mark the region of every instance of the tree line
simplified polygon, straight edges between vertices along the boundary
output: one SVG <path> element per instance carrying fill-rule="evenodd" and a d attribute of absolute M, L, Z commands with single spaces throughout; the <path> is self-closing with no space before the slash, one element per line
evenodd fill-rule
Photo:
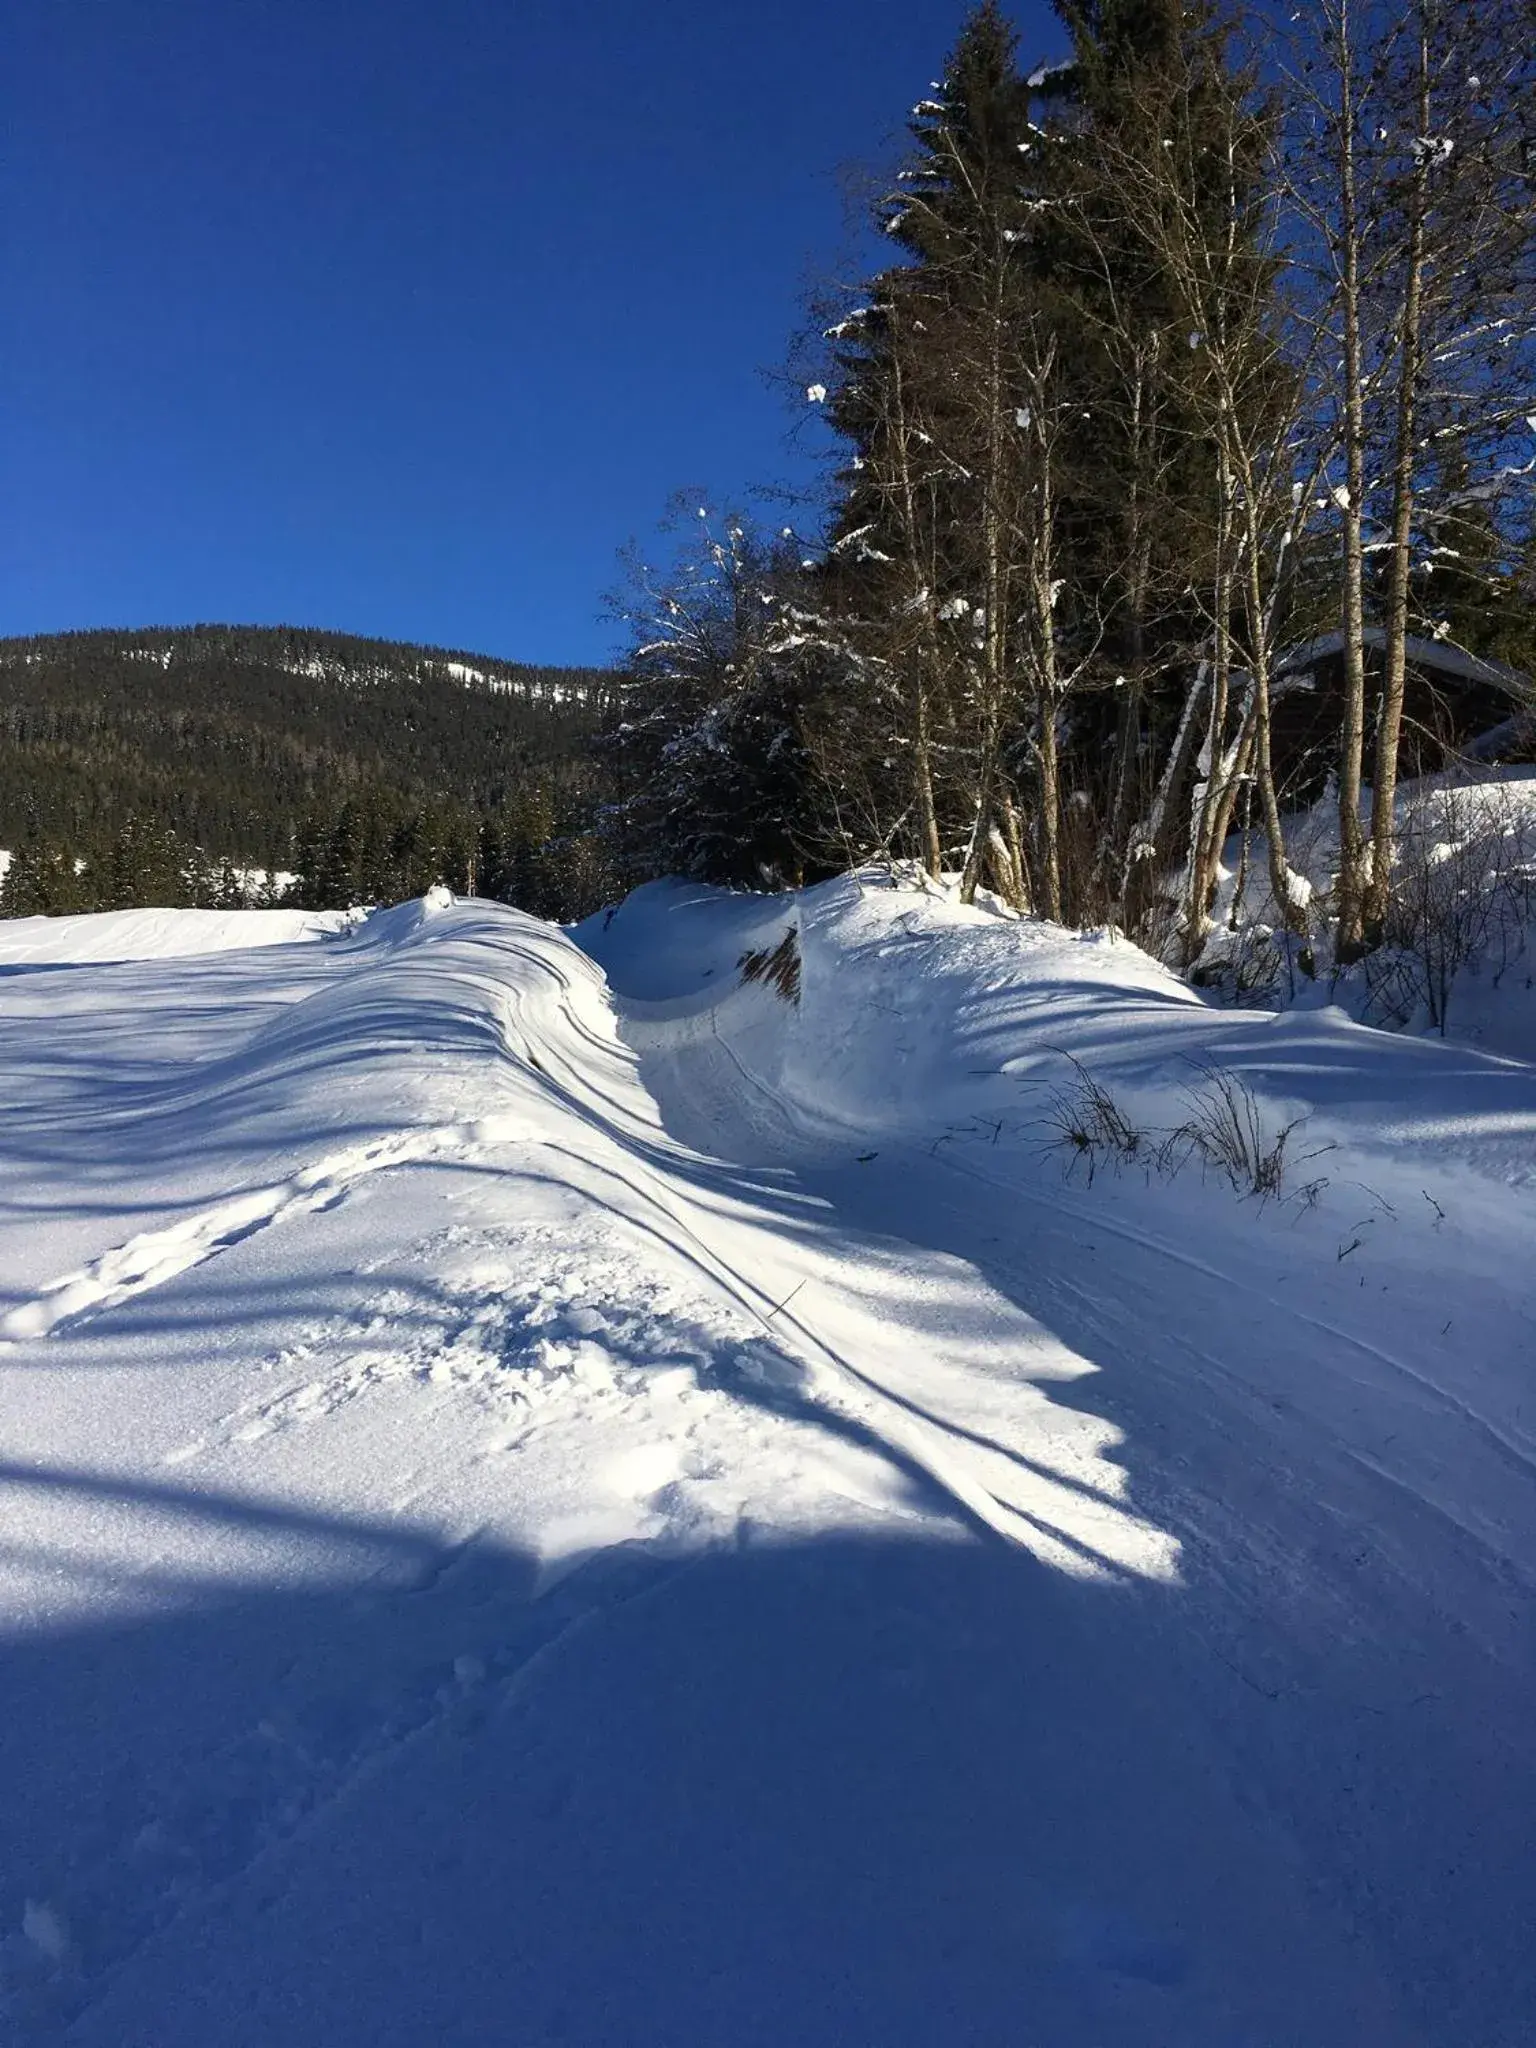
<path fill-rule="evenodd" d="M 673 871 L 755 887 L 896 857 L 1076 926 L 1114 924 L 1187 969 L 1211 941 L 1223 845 L 1240 829 L 1262 844 L 1281 942 L 1304 967 L 1359 958 L 1388 930 L 1397 858 L 1396 794 L 1415 645 L 1444 640 L 1517 669 L 1536 665 L 1536 9 L 1526 0 L 1293 0 L 1284 9 L 1207 0 L 1054 0 L 1068 46 L 1063 60 L 1026 69 L 1002 9 L 991 0 L 971 14 L 933 92 L 911 114 L 909 155 L 871 208 L 883 260 L 821 310 L 796 371 L 834 446 L 825 523 L 814 542 L 705 509 L 659 571 L 636 564 L 628 604 L 634 639 L 615 684 L 608 833 L 627 876 Z M 1319 895 L 1287 858 L 1287 804 L 1319 767 L 1277 754 L 1271 708 L 1291 688 L 1284 651 L 1329 632 L 1339 635 L 1343 677 L 1324 746 L 1340 845 L 1331 889 Z"/>

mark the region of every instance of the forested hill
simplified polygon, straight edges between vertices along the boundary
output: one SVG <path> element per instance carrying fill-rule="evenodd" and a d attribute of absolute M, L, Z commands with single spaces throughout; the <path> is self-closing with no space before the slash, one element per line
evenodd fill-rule
<path fill-rule="evenodd" d="M 180 628 L 112 629 L 0 641 L 0 845 L 18 854 L 0 901 L 4 912 L 103 908 L 128 900 L 196 900 L 213 888 L 234 889 L 230 869 L 298 873 L 300 890 L 314 900 L 376 896 L 440 878 L 530 895 L 533 854 L 588 819 L 596 789 L 591 743 L 602 713 L 606 676 L 600 669 L 535 667 L 471 654 L 305 629 L 199 625 Z M 550 896 L 551 860 L 540 869 Z"/>

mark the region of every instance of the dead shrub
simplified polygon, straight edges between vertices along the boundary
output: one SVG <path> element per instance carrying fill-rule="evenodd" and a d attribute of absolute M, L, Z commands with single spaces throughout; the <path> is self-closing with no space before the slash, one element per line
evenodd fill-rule
<path fill-rule="evenodd" d="M 775 947 L 749 951 L 741 956 L 738 962 L 744 984 L 762 982 L 773 988 L 784 1001 L 798 1005 L 801 992 L 801 960 L 797 929 L 791 925 Z"/>
<path fill-rule="evenodd" d="M 1319 1147 L 1295 1160 L 1291 1141 L 1307 1120 L 1300 1117 L 1277 1129 L 1269 1123 L 1263 1104 L 1243 1079 L 1225 1071 L 1207 1067 L 1199 1084 L 1185 1094 L 1190 1115 L 1165 1138 L 1160 1161 L 1166 1171 L 1175 1172 L 1192 1157 L 1221 1174 L 1236 1192 L 1267 1201 L 1283 1195 L 1289 1166 L 1317 1157 L 1331 1146 Z M 1314 1181 L 1307 1191 L 1312 1202 L 1320 1190 Z"/>
<path fill-rule="evenodd" d="M 1170 1180 L 1193 1161 L 1220 1174 L 1237 1194 L 1266 1201 L 1291 1198 L 1287 1185 L 1291 1170 L 1334 1148 L 1329 1144 L 1298 1154 L 1293 1141 L 1308 1120 L 1302 1117 L 1276 1128 L 1260 1100 L 1242 1078 L 1214 1067 L 1202 1069 L 1202 1080 L 1184 1094 L 1188 1115 L 1173 1129 L 1137 1126 L 1107 1088 L 1072 1055 L 1062 1053 L 1074 1072 L 1073 1082 L 1055 1089 L 1038 1124 L 1046 1131 L 1045 1148 L 1067 1154 L 1069 1176 L 1083 1165 L 1090 1186 L 1100 1166 L 1138 1164 Z M 1328 1181 L 1315 1176 L 1293 1192 L 1304 1207 L 1315 1206 Z"/>
<path fill-rule="evenodd" d="M 1054 1089 L 1040 1122 L 1049 1135 L 1045 1138 L 1046 1149 L 1066 1151 L 1069 1174 L 1083 1164 L 1090 1186 L 1101 1163 L 1118 1165 L 1139 1161 L 1148 1151 L 1147 1135 L 1136 1127 L 1111 1094 L 1074 1056 L 1063 1054 L 1076 1074 L 1073 1083 Z"/>

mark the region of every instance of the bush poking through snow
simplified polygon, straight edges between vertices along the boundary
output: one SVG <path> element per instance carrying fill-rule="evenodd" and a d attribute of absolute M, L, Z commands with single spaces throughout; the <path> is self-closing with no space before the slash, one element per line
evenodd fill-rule
<path fill-rule="evenodd" d="M 1289 1168 L 1332 1148 L 1324 1145 L 1296 1158 L 1292 1141 L 1307 1120 L 1301 1117 L 1277 1128 L 1268 1119 L 1261 1101 L 1241 1078 L 1216 1068 L 1205 1069 L 1200 1083 L 1185 1094 L 1188 1116 L 1172 1129 L 1139 1128 L 1107 1089 L 1072 1055 L 1065 1055 L 1074 1072 L 1074 1081 L 1055 1090 L 1042 1119 L 1048 1148 L 1066 1153 L 1068 1176 L 1083 1164 L 1089 1186 L 1101 1165 L 1143 1164 L 1163 1177 L 1172 1178 L 1193 1160 L 1221 1174 L 1237 1194 L 1267 1201 L 1284 1196 Z M 1327 1181 L 1314 1179 L 1295 1192 L 1308 1206 L 1315 1203 Z"/>
<path fill-rule="evenodd" d="M 785 1001 L 798 1005 L 801 991 L 801 965 L 797 930 L 791 925 L 775 947 L 748 951 L 738 961 L 744 983 L 763 982 L 772 987 Z"/>
<path fill-rule="evenodd" d="M 1273 1007 L 1286 986 L 1289 951 L 1273 927 L 1258 921 L 1216 928 L 1209 937 L 1198 964 L 1188 973 L 1191 986 L 1216 992 L 1236 1006 Z"/>
<path fill-rule="evenodd" d="M 1174 1171 L 1192 1155 L 1204 1165 L 1221 1173 L 1237 1193 L 1265 1201 L 1282 1196 L 1291 1155 L 1291 1140 L 1307 1119 L 1300 1117 L 1277 1129 L 1269 1125 L 1262 1103 L 1245 1081 L 1225 1071 L 1208 1068 L 1201 1083 L 1185 1096 L 1191 1115 L 1170 1134 L 1161 1152 L 1167 1170 Z M 1309 1160 L 1330 1147 L 1322 1147 L 1303 1156 Z"/>
<path fill-rule="evenodd" d="M 1108 1090 L 1074 1056 L 1064 1054 L 1075 1073 L 1075 1081 L 1054 1090 L 1041 1121 L 1050 1134 L 1046 1146 L 1066 1152 L 1069 1176 L 1080 1164 L 1085 1167 L 1089 1186 L 1102 1162 L 1117 1165 L 1141 1159 L 1149 1153 L 1148 1134 L 1137 1129 Z"/>

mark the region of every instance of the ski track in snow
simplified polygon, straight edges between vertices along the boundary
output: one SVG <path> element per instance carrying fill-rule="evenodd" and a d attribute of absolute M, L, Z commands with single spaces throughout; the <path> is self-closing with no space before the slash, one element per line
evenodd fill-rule
<path fill-rule="evenodd" d="M 1053 1492 L 1049 1479 L 1023 1487 L 1029 1502 L 1003 1500 L 976 1475 L 977 1460 L 928 1417 L 919 1416 L 795 1309 L 792 1296 L 777 1302 L 716 1244 L 657 1159 L 633 1152 L 613 1168 L 633 1203 L 661 1214 L 663 1230 L 782 1346 L 793 1349 L 803 1369 L 802 1388 L 830 1412 L 845 1417 L 924 1471 L 964 1514 L 1008 1540 L 1021 1542 L 1063 1568 L 1095 1575 L 1125 1566 L 1171 1576 L 1176 1549 L 1107 1507 L 1080 1506 L 1076 1519 L 1091 1521 L 1092 1545 L 1060 1541 L 1060 1532 L 1029 1509 Z M 278 1183 L 223 1200 L 162 1230 L 139 1234 L 0 1317 L 0 1341 L 13 1343 L 50 1335 L 172 1280 L 260 1231 L 333 1206 L 367 1176 L 403 1166 L 472 1155 L 521 1135 L 515 1117 L 485 1117 L 472 1122 L 400 1132 L 364 1147 L 323 1159 Z M 340 1386 L 301 1388 L 247 1428 L 262 1435 L 294 1412 L 328 1412 L 393 1372 L 389 1362 L 353 1366 Z M 606 1053 L 602 1040 L 567 1010 L 577 1040 Z M 745 1086 L 766 1101 L 727 1048 L 720 1048 Z M 535 959 L 566 997 L 570 984 L 543 959 Z"/>

